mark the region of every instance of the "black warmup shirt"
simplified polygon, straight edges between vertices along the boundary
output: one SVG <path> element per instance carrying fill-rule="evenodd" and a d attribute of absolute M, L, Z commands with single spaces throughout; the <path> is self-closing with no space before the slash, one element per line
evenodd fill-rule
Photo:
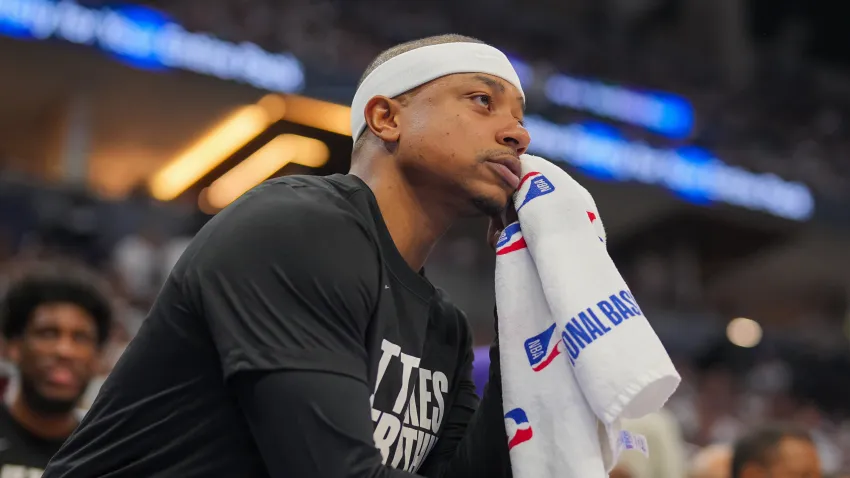
<path fill-rule="evenodd" d="M 172 271 L 146 321 L 103 386 L 90 411 L 47 468 L 44 478 L 93 477 L 403 477 L 418 476 L 458 478 L 509 476 L 507 444 L 501 408 L 497 350 L 492 348 L 491 383 L 480 406 L 471 377 L 472 339 L 466 317 L 421 275 L 409 268 L 394 245 L 370 189 L 355 176 L 337 175 L 328 177 L 292 176 L 263 183 L 216 216 L 201 230 Z"/>
<path fill-rule="evenodd" d="M 65 439 L 46 439 L 35 435 L 18 423 L 12 416 L 5 405 L 0 405 L 0 478 L 12 477 L 33 478 L 38 478 L 50 459 L 59 449 Z"/>

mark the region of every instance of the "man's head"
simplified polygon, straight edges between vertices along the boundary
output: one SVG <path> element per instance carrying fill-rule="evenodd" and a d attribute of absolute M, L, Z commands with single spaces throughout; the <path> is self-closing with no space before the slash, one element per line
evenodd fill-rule
<path fill-rule="evenodd" d="M 740 439 L 735 445 L 732 463 L 732 478 L 822 478 L 821 469 L 817 450 L 809 434 L 804 431 L 788 427 L 773 426 L 760 429 Z"/>
<path fill-rule="evenodd" d="M 11 286 L 0 309 L 0 315 L 9 358 L 16 364 L 20 372 L 21 392 L 24 403 L 35 412 L 45 415 L 63 414 L 73 410 L 97 370 L 100 351 L 109 334 L 111 321 L 111 310 L 108 301 L 90 281 L 83 277 L 62 276 L 42 274 L 25 277 Z"/>
<path fill-rule="evenodd" d="M 527 150 L 530 138 L 522 124 L 525 101 L 515 72 L 503 54 L 473 38 L 456 35 L 443 35 L 406 43 L 387 50 L 377 57 L 367 69 L 360 83 L 352 108 L 352 126 L 355 143 L 352 164 L 381 157 L 380 163 L 370 167 L 393 167 L 418 192 L 452 205 L 461 214 L 485 213 L 492 216 L 503 209 L 518 183 L 519 167 L 518 156 Z M 400 85 L 418 85 L 397 93 Z M 455 72 L 441 75 L 442 70 Z"/>

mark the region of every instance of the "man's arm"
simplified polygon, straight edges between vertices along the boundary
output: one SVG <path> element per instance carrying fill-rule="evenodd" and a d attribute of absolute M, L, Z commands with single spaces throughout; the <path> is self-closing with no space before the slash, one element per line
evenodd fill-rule
<path fill-rule="evenodd" d="M 234 380 L 235 389 L 256 441 L 272 477 L 287 476 L 398 478 L 421 476 L 432 478 L 495 478 L 511 476 L 504 425 L 502 420 L 500 382 L 492 377 L 477 413 L 473 403 L 478 401 L 473 388 L 466 389 L 473 395 L 459 401 L 448 414 L 445 432 L 418 475 L 383 466 L 372 438 L 373 425 L 366 411 L 369 407 L 369 389 L 363 382 L 339 375 L 313 372 L 279 372 L 275 373 L 243 374 Z M 490 354 L 499 352 L 494 345 Z"/>
<path fill-rule="evenodd" d="M 248 373 L 235 377 L 234 387 L 254 437 L 271 477 L 384 478 L 411 478 L 415 475 L 385 466 L 372 438 L 373 425 L 369 415 L 369 389 L 364 382 L 340 375 L 318 372 L 286 371 L 269 373 Z"/>

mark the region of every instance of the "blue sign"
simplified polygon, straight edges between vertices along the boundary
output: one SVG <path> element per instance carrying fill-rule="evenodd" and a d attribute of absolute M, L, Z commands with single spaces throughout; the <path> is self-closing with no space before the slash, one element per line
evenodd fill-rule
<path fill-rule="evenodd" d="M 701 148 L 657 149 L 643 142 L 632 142 L 622 138 L 617 130 L 611 126 L 598 124 L 556 124 L 537 116 L 529 115 L 524 119 L 532 139 L 529 152 L 551 160 L 564 162 L 597 179 L 612 181 L 632 181 L 661 186 L 673 192 L 682 199 L 695 204 L 703 205 L 719 202 L 767 213 L 790 220 L 805 221 L 814 214 L 815 204 L 813 194 L 807 186 L 799 182 L 787 181 L 771 173 L 754 173 L 739 167 L 729 165 L 718 159 L 708 151 Z"/>
<path fill-rule="evenodd" d="M 687 137 L 693 127 L 694 115 L 691 105 L 685 98 L 673 94 L 661 92 L 638 91 L 596 81 L 580 79 L 561 74 L 555 74 L 546 79 L 544 89 L 546 96 L 553 104 L 592 113 L 599 116 L 637 125 L 665 136 L 675 138 Z"/>
<path fill-rule="evenodd" d="M 271 53 L 250 42 L 236 44 L 218 39 L 208 34 L 189 32 L 156 10 L 140 6 L 126 6 L 98 9 L 85 7 L 67 0 L 57 2 L 45 0 L 0 0 L 0 35 L 21 39 L 45 40 L 51 37 L 82 45 L 97 46 L 117 59 L 136 68 L 155 70 L 174 68 L 247 84 L 270 91 L 297 92 L 304 88 L 304 67 L 292 54 Z"/>

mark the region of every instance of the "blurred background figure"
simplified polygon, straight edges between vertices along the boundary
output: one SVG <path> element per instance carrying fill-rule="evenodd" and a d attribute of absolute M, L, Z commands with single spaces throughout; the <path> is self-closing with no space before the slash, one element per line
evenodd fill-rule
<path fill-rule="evenodd" d="M 53 455 L 78 424 L 77 407 L 91 380 L 98 370 L 101 350 L 110 332 L 111 314 L 109 301 L 95 286 L 91 280 L 70 271 L 49 273 L 29 274 L 16 281 L 7 292 L 0 308 L 3 335 L 6 341 L 5 354 L 18 370 L 17 378 L 8 391 L 8 403 L 0 406 L 0 476 L 38 476 Z"/>
<path fill-rule="evenodd" d="M 0 295 L 38 263 L 85 265 L 110 286 L 106 295 L 113 312 L 112 328 L 80 407 L 90 404 L 105 376 L 144 321 L 151 303 L 194 232 L 240 195 L 266 178 L 294 174 L 327 174 L 348 171 L 351 149 L 348 109 L 360 74 L 379 51 L 404 41 L 444 33 L 470 34 L 509 53 L 527 94 L 526 126 L 532 138 L 529 151 L 558 163 L 592 193 L 607 226 L 609 251 L 681 373 L 684 381 L 662 414 L 634 423 L 651 442 L 650 457 L 627 455 L 617 472 L 662 478 L 659 462 L 699 464 L 763 424 L 789 422 L 811 434 L 825 477 L 850 476 L 850 380 L 850 296 L 850 36 L 841 2 L 742 0 L 485 0 L 406 2 L 383 0 L 222 0 L 68 1 L 0 0 L 0 223 Z M 448 291 L 468 317 L 479 347 L 493 340 L 494 258 L 482 241 L 487 221 L 471 221 L 449 231 L 426 265 L 430 280 Z M 7 347 L 0 375 L 15 394 L 18 372 Z M 478 350 L 475 375 L 482 387 L 488 365 L 485 350 Z"/>
<path fill-rule="evenodd" d="M 759 478 L 780 477 L 819 478 L 823 476 L 817 450 L 811 436 L 802 429 L 776 427 L 761 428 L 745 435 L 735 444 L 732 461 L 732 478 Z"/>
<path fill-rule="evenodd" d="M 731 447 L 727 445 L 711 445 L 703 449 L 696 453 L 691 461 L 688 478 L 732 478 L 732 455 L 733 451 Z"/>
<path fill-rule="evenodd" d="M 686 455 L 681 428 L 675 417 L 668 410 L 664 410 L 636 420 L 624 420 L 622 428 L 644 436 L 651 451 L 648 458 L 635 450 L 628 450 L 624 451 L 612 476 L 621 476 L 625 478 L 680 478 L 686 476 Z"/>

